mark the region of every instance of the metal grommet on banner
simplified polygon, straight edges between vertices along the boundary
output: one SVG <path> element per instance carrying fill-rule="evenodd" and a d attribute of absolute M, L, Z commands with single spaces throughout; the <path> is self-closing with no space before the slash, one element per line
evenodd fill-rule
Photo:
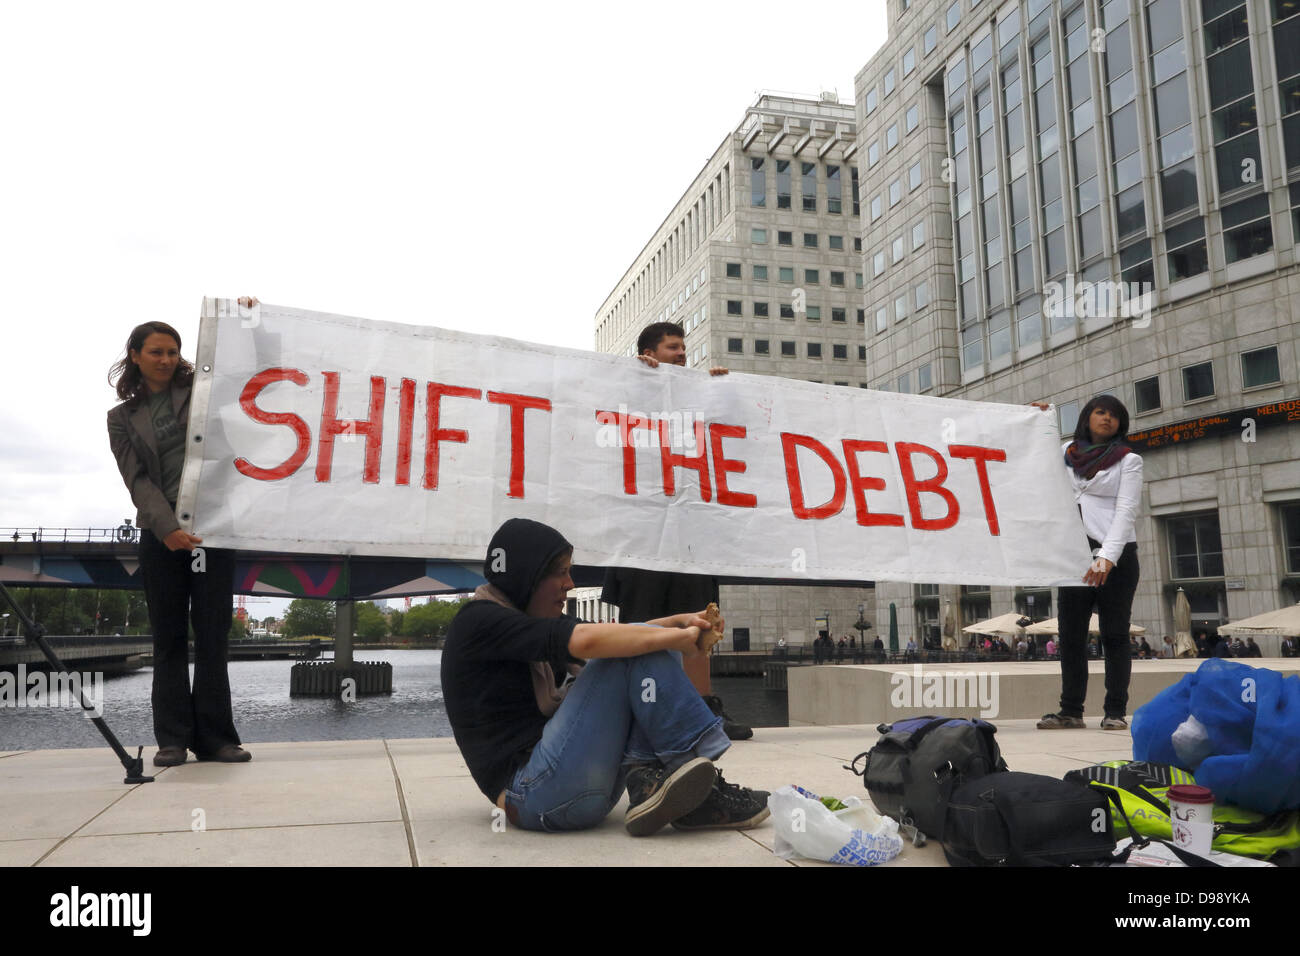
<path fill-rule="evenodd" d="M 212 365 L 202 365 L 202 371 L 207 373 L 212 371 Z"/>

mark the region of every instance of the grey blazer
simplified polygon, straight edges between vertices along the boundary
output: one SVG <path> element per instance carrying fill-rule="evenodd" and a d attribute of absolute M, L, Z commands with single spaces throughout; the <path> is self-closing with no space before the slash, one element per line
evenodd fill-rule
<path fill-rule="evenodd" d="M 126 486 L 137 509 L 136 521 L 138 527 L 150 530 L 160 541 L 181 526 L 161 489 L 161 467 L 157 443 L 147 402 L 141 402 L 133 408 L 131 402 L 125 402 L 108 411 L 107 424 L 111 448 Z M 171 387 L 173 411 L 178 421 L 188 422 L 191 385 Z"/>

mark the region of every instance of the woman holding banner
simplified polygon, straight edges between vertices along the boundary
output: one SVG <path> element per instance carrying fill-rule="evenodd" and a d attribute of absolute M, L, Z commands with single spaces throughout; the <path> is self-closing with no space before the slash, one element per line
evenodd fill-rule
<path fill-rule="evenodd" d="M 234 727 L 227 663 L 227 640 L 232 618 L 234 553 L 200 546 L 202 539 L 181 529 L 175 509 L 185 452 L 188 413 L 194 368 L 180 356 L 181 338 L 174 328 L 162 322 L 146 322 L 131 331 L 124 355 L 110 370 L 109 381 L 123 402 L 109 412 L 107 422 L 111 448 L 136 510 L 140 530 L 139 561 L 154 641 L 152 701 L 155 733 L 159 749 L 152 761 L 157 768 L 184 764 L 191 749 L 198 759 L 240 763 L 251 759 Z M 188 633 L 191 623 L 195 634 L 195 664 L 193 689 L 189 679 Z"/>
<path fill-rule="evenodd" d="M 452 622 L 442 652 L 440 676 L 447 713 L 463 757 L 480 791 L 520 828 L 547 831 L 577 830 L 598 826 L 628 789 L 627 831 L 636 837 L 650 835 L 669 823 L 681 830 L 753 827 L 767 817 L 766 793 L 727 783 L 712 764 L 730 745 L 722 723 L 694 689 L 681 666 L 680 656 L 699 654 L 700 634 L 711 626 L 701 613 L 677 614 L 644 624 L 587 623 L 565 615 L 572 547 L 554 528 L 529 519 L 511 518 L 493 534 L 484 564 L 485 583 Z"/>
<path fill-rule="evenodd" d="M 1086 587 L 1058 587 L 1059 655 L 1063 674 L 1059 713 L 1045 715 L 1037 724 L 1039 729 L 1082 728 L 1088 676 L 1088 626 L 1094 607 L 1098 615 L 1101 643 L 1104 649 L 1106 694 L 1101 729 L 1125 730 L 1131 665 L 1129 638 L 1131 608 L 1139 577 L 1135 524 L 1141 498 L 1143 459 L 1123 443 L 1130 422 L 1126 408 L 1112 395 L 1100 395 L 1090 400 L 1081 411 L 1072 440 L 1064 446 L 1064 460 L 1094 559 L 1083 577 Z"/>

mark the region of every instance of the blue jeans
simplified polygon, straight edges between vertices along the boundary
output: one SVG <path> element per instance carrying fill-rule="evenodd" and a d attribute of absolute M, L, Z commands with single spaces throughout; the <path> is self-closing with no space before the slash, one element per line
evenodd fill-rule
<path fill-rule="evenodd" d="M 527 763 L 516 774 L 506 791 L 506 808 L 509 821 L 525 829 L 548 831 L 577 830 L 596 826 L 608 815 L 624 793 L 627 765 L 658 760 L 670 766 L 699 755 L 714 760 L 730 746 L 719 717 L 714 716 L 683 672 L 678 651 L 660 651 L 638 657 L 599 659 L 588 662 L 544 730 Z"/>

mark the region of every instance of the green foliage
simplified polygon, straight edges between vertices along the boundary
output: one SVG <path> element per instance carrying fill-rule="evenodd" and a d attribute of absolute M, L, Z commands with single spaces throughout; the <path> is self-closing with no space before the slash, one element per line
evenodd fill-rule
<path fill-rule="evenodd" d="M 387 636 L 389 625 L 383 613 L 374 602 L 357 602 L 356 607 L 356 635 L 359 641 L 368 642 L 378 641 Z"/>
<path fill-rule="evenodd" d="M 330 600 L 310 599 L 299 598 L 292 601 L 287 609 L 281 631 L 283 637 L 290 638 L 314 636 L 325 637 L 333 637 L 335 630 L 335 611 L 334 602 Z"/>
<path fill-rule="evenodd" d="M 10 592 L 18 602 L 24 613 L 43 626 L 48 635 L 105 634 L 135 634 L 148 633 L 150 628 L 145 599 L 142 591 L 60 587 L 56 588 L 10 588 Z M 0 613 L 8 612 L 7 628 L 11 634 L 17 634 L 21 626 L 17 615 L 6 601 L 0 600 Z"/>
<path fill-rule="evenodd" d="M 248 636 L 248 630 L 244 622 L 238 616 L 232 617 L 232 622 L 228 637 L 229 640 L 242 640 Z"/>
<path fill-rule="evenodd" d="M 425 604 L 415 605 L 402 617 L 400 634 L 404 636 L 428 639 L 442 636 L 453 617 L 467 601 L 467 598 L 456 602 L 445 602 L 434 599 Z"/>

